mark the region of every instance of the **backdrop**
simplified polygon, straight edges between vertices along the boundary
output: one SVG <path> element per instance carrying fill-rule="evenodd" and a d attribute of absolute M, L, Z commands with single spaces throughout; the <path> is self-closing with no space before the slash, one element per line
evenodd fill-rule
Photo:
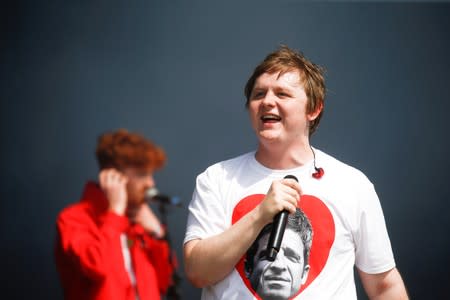
<path fill-rule="evenodd" d="M 450 45 L 450 3 L 388 2 L 245 1 L 211 4 L 207 1 L 161 1 L 32 1 L 1 4 L 1 54 L 0 58 L 1 130 L 1 276 L 2 292 L 9 294 L 9 299 L 62 299 L 62 294 L 53 259 L 54 222 L 59 211 L 79 198 L 85 180 L 97 178 L 97 169 L 94 154 L 97 136 L 102 132 L 123 127 L 144 134 L 165 149 L 169 158 L 167 167 L 156 175 L 159 190 L 182 198 L 183 208 L 169 208 L 169 228 L 180 262 L 188 205 L 193 191 L 196 175 L 213 163 L 255 149 L 256 143 L 244 106 L 243 86 L 256 64 L 282 43 L 304 52 L 307 57 L 326 68 L 328 93 L 323 120 L 312 140 L 313 145 L 362 170 L 374 183 L 381 200 L 397 263 L 412 299 L 442 299 L 449 294 L 450 244 L 448 230 L 450 226 L 448 170 L 450 166 L 448 133 Z M 188 284 L 181 265 L 183 299 L 198 299 L 201 291 Z"/>

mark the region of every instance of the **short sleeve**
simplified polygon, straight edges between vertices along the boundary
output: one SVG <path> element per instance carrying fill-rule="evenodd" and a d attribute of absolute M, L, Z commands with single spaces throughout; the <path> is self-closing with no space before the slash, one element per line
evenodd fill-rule
<path fill-rule="evenodd" d="M 223 197 L 221 191 L 219 183 L 221 180 L 221 173 L 217 166 L 213 166 L 208 169 L 197 177 L 196 182 L 196 186 L 189 207 L 189 211 L 185 236 L 184 243 L 196 239 L 202 239 L 219 234 L 225 230 L 228 222 L 227 221 L 224 205 L 222 201 Z"/>
<path fill-rule="evenodd" d="M 355 236 L 356 252 L 356 266 L 362 271 L 371 274 L 381 273 L 389 270 L 395 267 L 395 262 L 389 238 L 381 205 L 377 194 L 372 183 L 367 180 L 357 187 L 360 206 L 359 210 L 358 225 Z"/>

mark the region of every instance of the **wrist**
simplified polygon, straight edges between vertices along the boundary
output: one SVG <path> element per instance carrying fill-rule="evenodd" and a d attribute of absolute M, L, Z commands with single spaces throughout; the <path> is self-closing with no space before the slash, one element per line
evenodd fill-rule
<path fill-rule="evenodd" d="M 157 237 L 158 238 L 162 238 L 164 235 L 164 231 L 163 227 L 159 224 L 155 224 L 157 225 L 153 228 L 153 235 Z"/>
<path fill-rule="evenodd" d="M 121 205 L 111 205 L 111 203 L 109 206 L 109 210 L 120 216 L 124 216 L 126 211 L 126 207 Z"/>
<path fill-rule="evenodd" d="M 261 205 L 257 205 L 253 210 L 251 216 L 253 219 L 252 223 L 256 225 L 256 227 L 261 228 L 262 228 L 266 225 L 272 222 L 273 219 L 271 218 L 267 218 L 264 213 L 262 208 Z"/>

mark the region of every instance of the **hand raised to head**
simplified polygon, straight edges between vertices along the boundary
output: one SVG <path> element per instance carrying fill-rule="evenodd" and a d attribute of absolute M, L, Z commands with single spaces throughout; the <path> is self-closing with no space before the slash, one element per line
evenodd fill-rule
<path fill-rule="evenodd" d="M 127 192 L 126 185 L 128 181 L 127 177 L 117 170 L 115 169 L 105 169 L 100 171 L 99 176 L 99 180 L 100 186 L 107 198 L 109 203 L 109 209 L 119 215 L 124 215 L 126 211 L 127 203 Z"/>

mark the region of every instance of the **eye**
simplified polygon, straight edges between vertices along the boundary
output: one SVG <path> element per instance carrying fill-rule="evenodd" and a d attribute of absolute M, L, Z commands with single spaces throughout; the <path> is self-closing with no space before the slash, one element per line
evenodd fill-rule
<path fill-rule="evenodd" d="M 266 248 L 265 250 L 263 250 L 259 253 L 258 258 L 258 260 L 265 260 L 267 257 L 268 252 Z"/>
<path fill-rule="evenodd" d="M 292 261 L 297 263 L 301 262 L 302 258 L 297 252 L 290 248 L 285 248 L 284 251 L 285 257 Z"/>
<path fill-rule="evenodd" d="M 265 95 L 265 91 L 261 90 L 254 90 L 251 95 L 251 99 L 256 100 L 263 98 Z"/>
<path fill-rule="evenodd" d="M 283 98 L 287 98 L 292 96 L 288 93 L 283 91 L 279 92 L 278 93 L 278 97 Z"/>

